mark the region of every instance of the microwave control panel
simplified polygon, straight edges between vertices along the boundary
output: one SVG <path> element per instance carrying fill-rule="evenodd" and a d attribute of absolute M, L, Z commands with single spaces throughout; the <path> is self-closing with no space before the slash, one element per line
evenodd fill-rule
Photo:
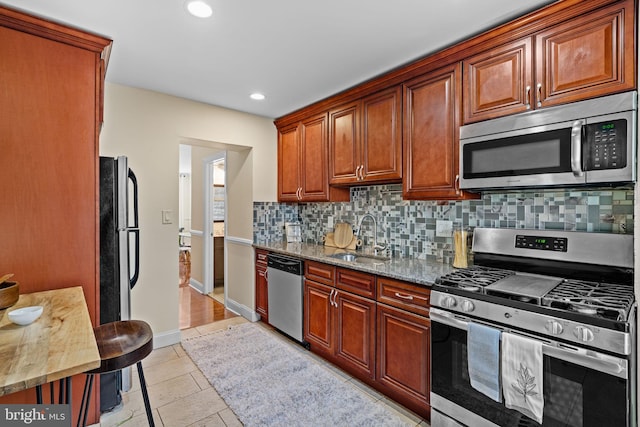
<path fill-rule="evenodd" d="M 618 169 L 626 167 L 627 161 L 626 157 L 627 131 L 627 121 L 623 119 L 585 125 L 583 129 L 583 169 L 587 171 L 592 170 Z"/>

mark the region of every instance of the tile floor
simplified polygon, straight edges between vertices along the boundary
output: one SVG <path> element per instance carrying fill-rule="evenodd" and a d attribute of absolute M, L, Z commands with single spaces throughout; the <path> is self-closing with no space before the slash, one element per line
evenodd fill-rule
<path fill-rule="evenodd" d="M 143 362 L 149 395 L 156 426 L 174 427 L 189 426 L 233 427 L 242 425 L 235 415 L 209 383 L 179 344 L 171 346 L 154 350 Z M 147 421 L 136 372 L 134 370 L 132 390 L 123 394 L 123 404 L 121 408 L 108 414 L 103 414 L 99 426 L 104 427 L 127 426 L 147 426 Z M 430 424 L 357 380 L 352 378 L 337 368 L 332 368 L 337 374 L 354 385 L 368 392 L 372 399 L 380 401 L 400 414 L 409 425 L 426 427 Z M 235 317 L 183 330 L 182 335 L 183 339 L 227 328 L 231 324 L 246 322 L 243 317 Z M 292 343 L 293 347 L 306 352 L 303 348 Z M 283 339 L 278 333 L 273 334 Z M 320 363 L 327 363 L 319 358 Z"/>

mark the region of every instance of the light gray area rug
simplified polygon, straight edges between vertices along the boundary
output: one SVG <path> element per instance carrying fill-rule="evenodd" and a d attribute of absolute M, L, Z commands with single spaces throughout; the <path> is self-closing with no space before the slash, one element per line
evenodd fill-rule
<path fill-rule="evenodd" d="M 405 421 L 392 412 L 383 404 L 377 403 L 363 391 L 348 383 L 310 356 L 296 349 L 260 326 L 252 323 L 233 325 L 228 329 L 210 334 L 183 340 L 182 346 L 224 400 L 245 426 L 330 426 L 335 427 L 350 426 L 406 426 Z"/>

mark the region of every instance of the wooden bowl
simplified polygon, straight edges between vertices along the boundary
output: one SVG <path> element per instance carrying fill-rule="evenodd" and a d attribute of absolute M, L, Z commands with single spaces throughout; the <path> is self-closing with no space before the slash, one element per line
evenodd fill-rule
<path fill-rule="evenodd" d="M 0 284 L 0 310 L 5 309 L 9 307 L 14 305 L 18 301 L 19 295 L 19 286 L 18 282 L 4 282 Z"/>

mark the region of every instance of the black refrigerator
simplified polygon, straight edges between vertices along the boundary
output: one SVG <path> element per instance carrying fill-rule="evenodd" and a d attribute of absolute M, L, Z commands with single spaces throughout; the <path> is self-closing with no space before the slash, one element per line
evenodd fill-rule
<path fill-rule="evenodd" d="M 130 308 L 130 291 L 137 283 L 139 272 L 139 246 L 140 238 L 138 222 L 138 188 L 136 176 L 128 166 L 127 158 L 122 155 L 116 158 L 104 157 L 99 158 L 100 180 L 100 324 L 121 320 L 131 319 Z M 121 390 L 128 391 L 131 387 L 131 369 L 127 368 L 120 371 L 100 375 L 100 412 L 108 412 L 121 403 Z"/>

